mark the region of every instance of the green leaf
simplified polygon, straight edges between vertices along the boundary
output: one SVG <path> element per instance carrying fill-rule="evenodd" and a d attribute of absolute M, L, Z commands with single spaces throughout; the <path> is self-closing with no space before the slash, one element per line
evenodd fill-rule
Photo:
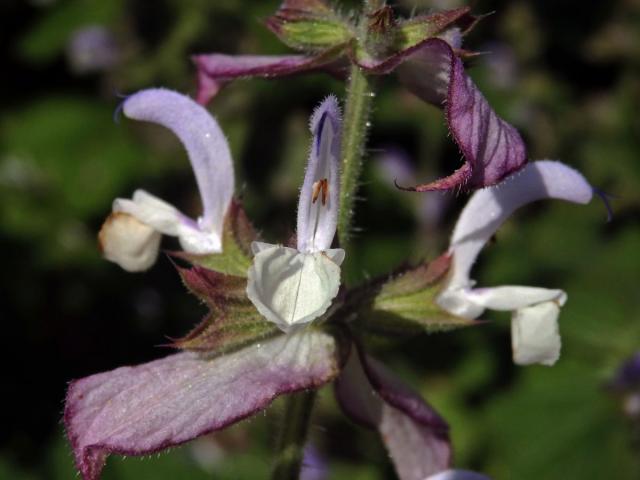
<path fill-rule="evenodd" d="M 247 278 L 222 274 L 199 266 L 189 269 L 178 268 L 179 273 L 186 287 L 195 295 L 208 305 L 210 311 L 203 321 L 184 337 L 174 341 L 173 346 L 186 350 L 201 351 L 216 355 L 235 350 L 247 345 L 281 334 L 280 330 L 273 324 L 264 319 L 246 296 Z"/>
<path fill-rule="evenodd" d="M 415 334 L 423 332 L 431 333 L 450 330 L 469 326 L 478 323 L 451 314 L 441 308 L 435 301 L 437 296 L 441 289 L 450 265 L 450 256 L 443 255 L 430 263 L 424 263 L 415 268 L 408 270 L 388 280 L 379 288 L 368 309 L 360 312 L 360 320 L 358 325 L 368 332 L 382 334 Z"/>

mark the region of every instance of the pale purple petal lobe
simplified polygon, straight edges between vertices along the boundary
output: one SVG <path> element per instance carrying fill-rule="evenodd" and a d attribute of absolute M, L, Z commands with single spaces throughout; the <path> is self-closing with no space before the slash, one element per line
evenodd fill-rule
<path fill-rule="evenodd" d="M 411 189 L 418 191 L 445 190 L 455 188 L 478 188 L 496 184 L 510 174 L 520 169 L 526 162 L 526 149 L 518 131 L 511 125 L 497 115 L 472 80 L 465 72 L 462 61 L 456 56 L 452 48 L 443 40 L 434 38 L 426 41 L 410 52 L 406 52 L 404 62 L 398 68 L 400 79 L 412 92 L 424 100 L 444 107 L 449 128 L 467 162 L 452 175 Z"/>
<path fill-rule="evenodd" d="M 451 470 L 447 470 L 431 476 L 423 480 L 491 480 L 490 478 L 482 474 L 466 470 L 452 469 Z"/>
<path fill-rule="evenodd" d="M 132 95 L 126 99 L 123 105 L 123 112 L 129 118 L 157 123 L 173 131 L 178 137 L 186 149 L 193 168 L 203 204 L 203 216 L 198 220 L 198 225 L 201 230 L 221 236 L 225 216 L 233 195 L 234 187 L 234 173 L 230 150 L 226 139 L 217 122 L 204 108 L 188 97 L 177 92 L 165 89 L 147 89 Z"/>
<path fill-rule="evenodd" d="M 341 112 L 336 97 L 331 95 L 324 100 L 316 110 L 311 118 L 310 128 L 314 138 L 310 150 L 307 168 L 299 200 L 297 222 L 297 247 L 300 252 L 311 253 L 330 249 L 336 231 L 340 188 L 339 170 L 340 166 L 341 132 Z"/>
<path fill-rule="evenodd" d="M 422 480 L 429 476 L 449 468 L 451 459 L 451 448 L 448 435 L 448 427 L 445 421 L 417 394 L 390 373 L 383 365 L 368 357 L 361 357 L 353 351 L 348 362 L 336 383 L 336 396 L 343 410 L 356 421 L 372 428 L 377 428 L 394 464 L 399 480 Z"/>
<path fill-rule="evenodd" d="M 453 256 L 451 272 L 450 288 L 468 286 L 470 271 L 480 251 L 501 225 L 516 209 L 531 202 L 547 198 L 553 198 L 586 205 L 591 199 L 593 194 L 592 188 L 584 177 L 576 170 L 560 162 L 544 160 L 530 163 L 519 172 L 508 178 L 498 185 L 476 192 L 471 198 L 462 212 L 454 230 L 450 246 Z"/>
<path fill-rule="evenodd" d="M 332 336 L 308 329 L 295 335 L 284 336 L 228 354 L 208 359 L 193 352 L 180 353 L 136 367 L 125 367 L 91 376 L 71 383 L 67 396 L 64 420 L 77 465 L 84 480 L 95 480 L 99 477 L 107 456 L 112 453 L 127 455 L 144 455 L 177 445 L 209 432 L 223 428 L 264 408 L 277 396 L 302 389 L 317 387 L 331 380 L 338 372 L 337 346 Z"/>

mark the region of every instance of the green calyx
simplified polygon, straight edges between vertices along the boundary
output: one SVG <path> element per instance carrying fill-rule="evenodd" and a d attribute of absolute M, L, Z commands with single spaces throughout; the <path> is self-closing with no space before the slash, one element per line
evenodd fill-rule
<path fill-rule="evenodd" d="M 192 264 L 204 267 L 219 273 L 246 278 L 248 270 L 252 262 L 251 243 L 257 239 L 257 235 L 240 204 L 234 200 L 231 204 L 226 215 L 223 229 L 222 248 L 222 253 L 200 255 L 183 252 L 175 252 L 174 256 L 186 260 Z"/>
<path fill-rule="evenodd" d="M 261 316 L 247 297 L 246 292 L 247 278 L 222 274 L 199 266 L 189 268 L 177 268 L 186 287 L 204 303 L 209 307 L 209 313 L 195 328 L 184 337 L 174 340 L 172 346 L 182 349 L 202 352 L 208 355 L 219 355 L 281 334 L 280 330 Z"/>
<path fill-rule="evenodd" d="M 422 333 L 432 333 L 451 330 L 474 325 L 474 321 L 455 316 L 440 307 L 436 300 L 446 281 L 450 260 L 449 255 L 443 255 L 430 263 L 417 266 L 391 278 L 378 286 L 374 293 L 365 294 L 369 299 L 366 307 L 359 309 L 355 327 L 365 333 L 384 335 L 397 335 L 401 336 Z"/>
<path fill-rule="evenodd" d="M 288 46 L 294 49 L 309 52 L 319 52 L 334 48 L 338 46 L 348 44 L 355 35 L 349 22 L 345 20 L 326 3 L 321 0 L 285 0 L 277 12 L 266 21 L 267 27 L 272 31 Z"/>

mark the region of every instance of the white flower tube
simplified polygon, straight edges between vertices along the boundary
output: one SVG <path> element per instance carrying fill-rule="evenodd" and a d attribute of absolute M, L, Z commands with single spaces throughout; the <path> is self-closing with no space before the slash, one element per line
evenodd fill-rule
<path fill-rule="evenodd" d="M 336 231 L 339 196 L 339 163 L 341 132 L 341 116 L 336 98 L 330 95 L 315 111 L 309 125 L 314 136 L 304 181 L 300 194 L 297 223 L 297 249 L 258 242 L 253 242 L 254 261 L 248 272 L 247 295 L 262 315 L 285 332 L 291 332 L 295 327 L 307 324 L 325 313 L 338 292 L 340 284 L 340 267 L 345 255 L 344 249 L 330 249 Z"/>
<path fill-rule="evenodd" d="M 162 125 L 174 132 L 182 142 L 189 156 L 203 203 L 203 215 L 196 220 L 188 218 L 170 204 L 142 190 L 137 190 L 131 199 L 115 199 L 112 212 L 126 213 L 158 233 L 178 237 L 182 247 L 187 252 L 200 254 L 221 252 L 224 217 L 231 201 L 234 189 L 234 174 L 230 151 L 225 137 L 215 119 L 202 107 L 188 97 L 176 92 L 164 89 L 148 89 L 132 95 L 125 100 L 122 107 L 124 115 L 133 119 L 147 121 Z M 103 251 L 109 253 L 106 258 L 117 263 L 126 270 L 139 271 L 147 269 L 154 263 L 159 247 L 159 235 L 154 236 L 158 241 L 141 243 L 138 249 L 133 249 L 126 243 L 129 237 L 132 243 L 139 229 L 134 227 L 127 234 L 127 225 L 133 225 L 130 221 L 113 221 L 112 217 L 103 225 L 100 236 Z M 137 256 L 131 256 L 132 250 L 138 252 Z M 118 228 L 117 235 L 109 231 Z M 116 237 L 120 241 L 112 242 Z"/>
<path fill-rule="evenodd" d="M 447 285 L 437 300 L 442 307 L 454 314 L 470 319 L 477 318 L 487 309 L 512 311 L 512 340 L 514 360 L 517 364 L 529 364 L 536 363 L 551 365 L 559 358 L 561 344 L 557 321 L 560 308 L 566 301 L 566 294 L 561 290 L 522 286 L 507 286 L 488 288 L 473 288 L 474 283 L 470 278 L 471 269 L 480 251 L 501 225 L 517 208 L 534 201 L 547 198 L 555 198 L 585 205 L 592 199 L 593 189 L 579 172 L 559 162 L 544 160 L 530 163 L 519 172 L 495 186 L 476 192 L 463 210 L 454 230 L 449 251 L 453 255 L 450 275 Z"/>

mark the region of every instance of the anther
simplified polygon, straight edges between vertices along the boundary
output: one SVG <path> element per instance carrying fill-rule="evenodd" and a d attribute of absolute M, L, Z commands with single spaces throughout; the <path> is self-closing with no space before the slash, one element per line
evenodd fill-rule
<path fill-rule="evenodd" d="M 328 193 L 328 179 L 324 178 L 313 183 L 312 188 L 312 203 L 315 203 L 320 195 L 322 193 L 321 201 L 323 206 L 326 205 Z"/>

